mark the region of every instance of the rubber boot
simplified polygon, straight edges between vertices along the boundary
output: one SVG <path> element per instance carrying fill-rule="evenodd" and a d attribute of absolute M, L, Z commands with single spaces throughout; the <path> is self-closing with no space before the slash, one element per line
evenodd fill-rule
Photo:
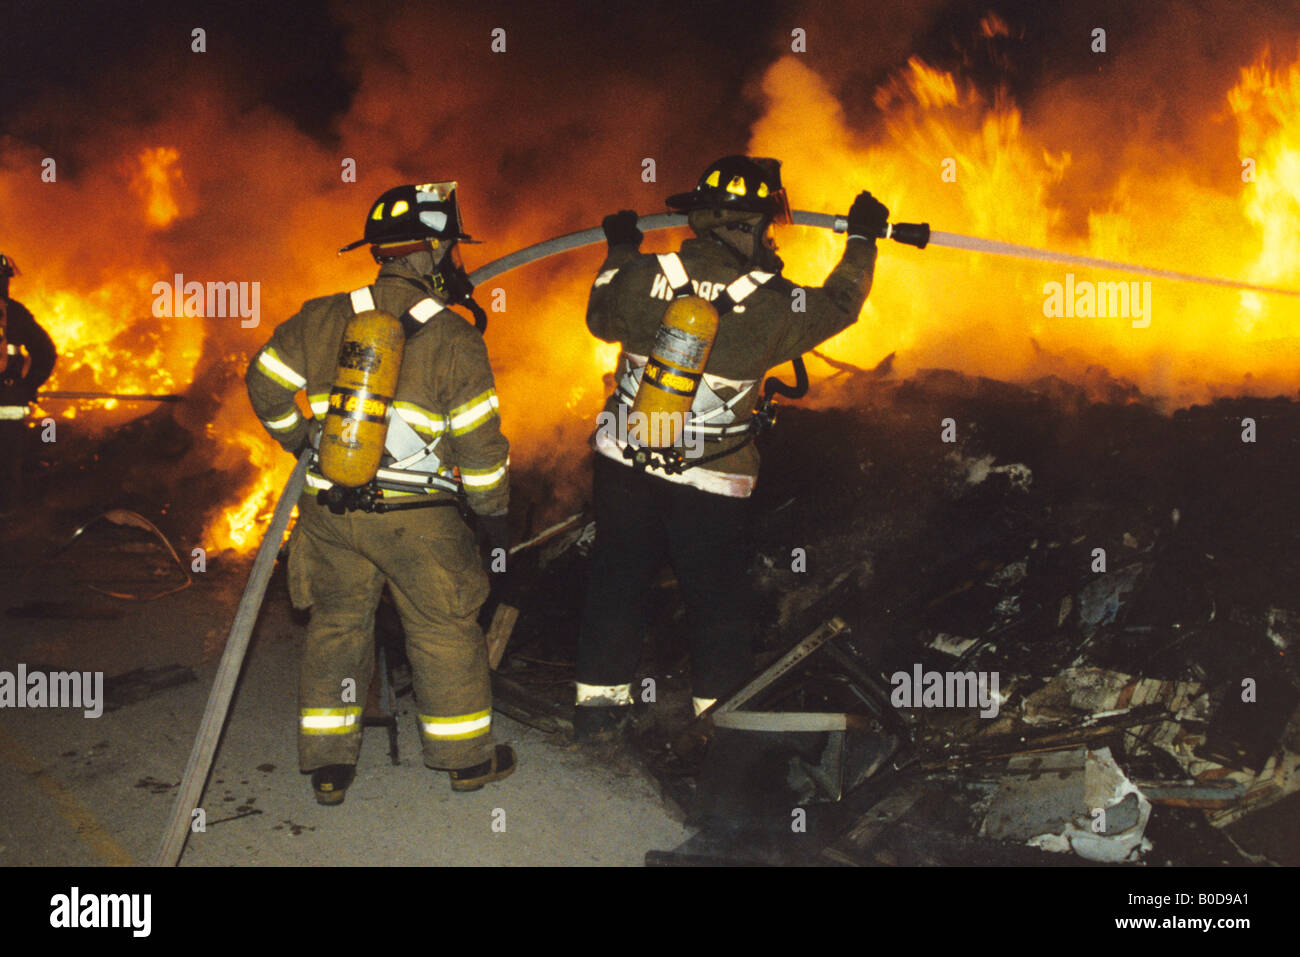
<path fill-rule="evenodd" d="M 355 765 L 335 764 L 323 767 L 312 772 L 311 779 L 317 802 L 322 805 L 335 806 L 343 803 L 347 789 L 355 778 Z"/>
<path fill-rule="evenodd" d="M 517 764 L 515 754 L 509 745 L 496 745 L 492 758 L 488 761 L 468 768 L 449 770 L 452 791 L 466 792 L 479 790 L 486 784 L 501 780 L 513 773 Z"/>
<path fill-rule="evenodd" d="M 580 744 L 602 746 L 620 741 L 624 735 L 632 713 L 632 706 L 601 706 L 579 705 L 574 708 L 573 724 L 575 741 Z"/>

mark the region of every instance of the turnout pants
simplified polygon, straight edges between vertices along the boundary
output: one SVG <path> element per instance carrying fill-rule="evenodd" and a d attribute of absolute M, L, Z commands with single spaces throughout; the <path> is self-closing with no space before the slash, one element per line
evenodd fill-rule
<path fill-rule="evenodd" d="M 290 549 L 289 570 L 291 598 L 296 607 L 312 607 L 299 680 L 299 767 L 306 772 L 331 764 L 355 764 L 360 750 L 362 709 L 374 669 L 374 617 L 384 584 L 388 585 L 404 628 L 414 684 L 425 764 L 432 768 L 460 769 L 488 761 L 492 756 L 490 679 L 485 639 L 475 618 L 490 589 L 471 533 L 454 508 L 436 507 L 385 514 L 355 512 L 338 516 L 304 496 Z"/>
<path fill-rule="evenodd" d="M 641 473 L 597 455 L 595 459 L 594 500 L 597 527 L 590 582 L 585 601 L 578 643 L 576 681 L 589 686 L 617 686 L 631 683 L 640 657 L 648 602 L 655 577 L 666 561 L 674 567 L 685 606 L 692 666 L 692 692 L 697 698 L 718 698 L 735 689 L 752 671 L 752 625 L 747 573 L 752 555 L 749 540 L 750 500 L 713 494 Z"/>

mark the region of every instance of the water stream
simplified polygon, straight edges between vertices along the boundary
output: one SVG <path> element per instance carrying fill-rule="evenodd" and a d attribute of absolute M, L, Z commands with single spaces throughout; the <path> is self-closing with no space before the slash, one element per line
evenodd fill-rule
<path fill-rule="evenodd" d="M 1300 296 L 1300 291 L 1255 284 L 1241 281 L 1155 268 L 1127 263 L 1065 253 L 941 231 L 932 231 L 929 238 L 932 244 L 974 251 L 1098 269 L 1150 276 L 1154 278 L 1205 284 L 1275 295 Z"/>

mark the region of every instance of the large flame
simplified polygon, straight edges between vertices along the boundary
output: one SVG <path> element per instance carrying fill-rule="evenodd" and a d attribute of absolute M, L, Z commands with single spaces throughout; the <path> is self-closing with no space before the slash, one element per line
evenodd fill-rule
<path fill-rule="evenodd" d="M 148 314 L 140 315 L 140 302 L 148 302 L 153 277 L 140 273 L 109 281 L 83 294 L 54 288 L 39 279 L 33 292 L 21 296 L 59 347 L 60 359 L 46 390 L 155 394 L 183 391 L 191 381 L 204 338 L 203 322 L 174 323 L 160 322 Z M 46 403 L 49 408 L 70 408 L 63 404 Z M 113 409 L 117 405 L 110 403 L 99 407 Z"/>
<path fill-rule="evenodd" d="M 186 407 L 216 409 L 186 427 L 206 429 L 201 468 L 225 469 L 245 482 L 212 508 L 203 537 L 207 549 L 246 552 L 257 544 L 292 460 L 271 442 L 251 412 L 238 377 L 249 356 L 303 300 L 372 281 L 375 267 L 362 251 L 336 260 L 331 250 L 358 235 L 361 211 L 380 189 L 447 174 L 461 179 L 468 228 L 492 244 L 465 248 L 469 268 L 557 233 L 589 225 L 621 205 L 656 213 L 665 194 L 687 187 L 698 169 L 733 146 L 695 157 L 688 172 L 660 185 L 616 176 L 601 153 L 620 131 L 603 119 L 599 137 L 530 118 L 538 93 L 514 89 L 515 126 L 547 145 L 502 147 L 476 165 L 424 167 L 431 144 L 449 161 L 479 155 L 477 136 L 490 135 L 441 105 L 456 100 L 359 51 L 384 29 L 386 58 L 421 63 L 432 26 L 414 9 L 385 26 L 351 22 L 360 85 L 329 149 L 270 112 L 232 109 L 207 87 L 175 94 L 190 106 L 100 147 L 111 160 L 66 183 L 29 185 L 42 153 L 7 151 L 0 174 L 0 207 L 37 211 L 6 229 L 5 246 L 25 267 L 13 290 L 57 340 L 62 358 L 49 388 L 113 392 L 183 392 L 202 374 L 200 355 L 227 366 L 223 395 L 192 396 Z M 914 56 L 859 102 L 842 102 L 802 55 L 779 58 L 763 74 L 764 112 L 751 129 L 750 152 L 783 158 L 783 177 L 795 207 L 843 214 L 859 190 L 871 189 L 901 221 L 928 221 L 937 229 L 1278 286 L 1300 288 L 1300 47 L 1278 58 L 1258 44 L 1232 80 L 1202 93 L 1201 111 L 1228 139 L 1175 145 L 1140 135 L 1122 143 L 1061 137 L 1050 89 L 1032 110 Z M 932 365 L 1020 381 L 1053 374 L 1084 384 L 1099 366 L 1176 405 L 1224 394 L 1294 393 L 1300 380 L 1300 308 L 1293 299 L 1153 280 L 1151 325 L 1142 330 L 1123 318 L 1050 318 L 1044 315 L 1045 284 L 1065 281 L 1067 268 L 935 247 L 921 251 L 882 241 L 874 288 L 859 322 L 825 345 L 830 355 L 868 368 L 893 351 L 900 373 Z M 477 292 L 492 321 L 486 338 L 497 375 L 503 422 L 517 465 L 573 460 L 604 396 L 617 348 L 592 338 L 581 317 L 602 250 L 592 249 L 509 273 Z M 152 316 L 153 284 L 179 273 L 199 281 L 260 280 L 262 321 L 251 329 L 230 318 Z M 821 230 L 787 228 L 778 236 L 790 279 L 818 285 L 835 264 L 845 240 Z M 616 78 L 614 90 L 638 130 L 678 122 L 657 105 L 664 98 Z M 487 85 L 456 64 L 445 85 L 462 87 L 476 110 L 489 110 Z M 1018 26 L 989 13 L 976 29 L 989 42 L 1018 35 Z M 92 420 L 102 428 L 153 407 L 100 405 Z M 364 182 L 339 181 L 340 156 L 357 158 Z M 646 251 L 674 248 L 681 234 L 647 236 Z M 1128 281 L 1134 277 L 1074 270 L 1077 281 Z M 1121 168 L 1099 186 L 1080 170 Z M 880 118 L 873 128 L 851 119 L 870 109 Z M 812 400 L 834 401 L 834 391 L 823 387 Z M 427 114 L 430 132 L 408 118 Z M 812 358 L 814 379 L 828 370 Z"/>
<path fill-rule="evenodd" d="M 1070 154 L 1054 154 L 1024 128 L 1021 112 L 1010 102 L 987 103 L 955 77 L 913 59 L 901 74 L 877 91 L 876 103 L 885 111 L 888 140 L 864 144 L 846 125 L 823 80 L 791 56 L 769 69 L 764 86 L 772 107 L 754 130 L 753 152 L 788 157 L 783 172 L 797 206 L 842 212 L 859 189 L 870 188 L 899 220 L 929 220 L 935 228 L 1087 255 L 1293 288 L 1300 286 L 1300 62 L 1274 71 L 1265 57 L 1244 71 L 1226 100 L 1238 122 L 1241 157 L 1252 159 L 1254 181 L 1241 181 L 1235 167 L 1208 186 L 1196 156 L 1131 166 L 1103 207 L 1086 209 L 1087 233 L 1081 237 L 1063 227 L 1080 210 L 1069 208 Z M 1076 281 L 1111 282 L 1137 278 L 929 247 L 924 253 L 882 242 L 875 285 L 860 322 L 825 345 L 828 354 L 869 367 L 896 350 L 901 371 L 933 365 L 1014 380 L 1055 373 L 1074 379 L 1089 364 L 1099 364 L 1150 393 L 1181 404 L 1224 392 L 1254 394 L 1296 391 L 1300 308 L 1295 299 L 1163 281 L 1152 282 L 1152 325 L 1136 329 L 1126 317 L 1050 318 L 1044 315 L 1045 285 L 1074 272 Z M 841 241 L 821 231 L 792 230 L 782 250 L 792 279 L 819 282 L 839 255 Z"/>
<path fill-rule="evenodd" d="M 45 390 L 138 394 L 157 394 L 183 391 L 192 381 L 206 332 L 201 320 L 174 322 L 152 313 L 153 284 L 169 270 L 159 259 L 153 263 L 117 261 L 95 280 L 87 276 L 85 266 L 105 259 L 101 250 L 68 253 L 51 248 L 50 239 L 39 233 L 19 237 L 24 248 L 41 254 L 40 260 L 30 262 L 14 295 L 26 304 L 55 342 L 61 356 Z M 135 230 L 142 236 L 168 226 L 181 212 L 174 189 L 181 183 L 180 152 L 171 146 L 143 147 L 121 166 L 130 191 L 140 202 L 129 219 L 120 212 L 110 223 L 96 222 L 92 210 L 83 211 L 79 239 L 117 248 L 116 234 Z M 79 410 L 115 413 L 95 416 L 101 427 L 141 414 L 153 406 L 118 402 L 50 400 L 37 405 L 37 414 L 59 414 L 72 419 Z"/>

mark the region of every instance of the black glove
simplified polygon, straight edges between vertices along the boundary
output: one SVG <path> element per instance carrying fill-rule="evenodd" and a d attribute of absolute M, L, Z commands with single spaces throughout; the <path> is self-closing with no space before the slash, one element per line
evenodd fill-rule
<path fill-rule="evenodd" d="M 848 236 L 871 240 L 883 237 L 888 223 L 889 211 L 886 206 L 878 201 L 868 191 L 863 191 L 856 197 L 848 214 Z"/>
<path fill-rule="evenodd" d="M 319 448 L 319 437 L 323 429 L 323 418 L 315 417 L 306 421 L 307 429 L 304 437 L 292 451 L 295 458 L 300 457 L 303 451 L 310 447 Z"/>
<path fill-rule="evenodd" d="M 623 210 L 617 213 L 606 216 L 602 222 L 602 228 L 610 248 L 620 245 L 630 245 L 639 248 L 643 238 L 643 234 L 637 226 L 638 216 L 636 212 L 631 210 Z"/>
<path fill-rule="evenodd" d="M 476 515 L 477 537 L 480 545 L 485 551 L 484 567 L 491 575 L 494 570 L 499 573 L 503 570 L 503 565 L 496 560 L 504 555 L 508 557 L 510 538 L 508 520 L 508 515 Z M 497 549 L 501 549 L 501 555 L 497 554 Z"/>

